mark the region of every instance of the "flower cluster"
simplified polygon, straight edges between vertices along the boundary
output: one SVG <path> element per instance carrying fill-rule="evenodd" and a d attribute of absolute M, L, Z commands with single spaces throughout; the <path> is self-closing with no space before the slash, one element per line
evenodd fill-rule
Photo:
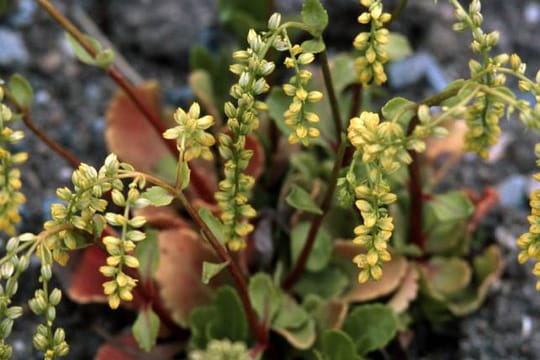
<path fill-rule="evenodd" d="M 20 237 L 13 237 L 7 242 L 5 255 L 0 261 L 3 263 L 0 267 L 0 279 L 6 283 L 0 285 L 0 359 L 12 359 L 12 346 L 4 342 L 11 333 L 13 326 L 15 320 L 22 315 L 23 311 L 22 307 L 18 306 L 11 306 L 12 298 L 16 294 L 18 287 L 18 281 L 22 273 L 27 269 L 30 262 L 31 252 L 20 255 L 19 253 L 32 243 L 28 242 L 36 238 L 30 234 L 25 234 Z"/>
<path fill-rule="evenodd" d="M 470 3 L 468 12 L 456 1 L 451 1 L 455 7 L 455 14 L 457 21 L 452 28 L 457 31 L 462 31 L 466 29 L 471 29 L 473 38 L 471 49 L 475 53 L 483 56 L 482 64 L 475 61 L 470 61 L 471 78 L 477 78 L 478 83 L 494 88 L 503 86 L 506 80 L 504 75 L 496 73 L 497 68 L 509 60 L 506 54 L 494 58 L 490 58 L 490 51 L 498 43 L 499 35 L 497 31 L 485 34 L 481 27 L 482 20 L 480 1 L 474 0 Z M 465 151 L 472 151 L 486 159 L 489 154 L 487 147 L 497 143 L 501 132 L 499 122 L 505 111 L 505 103 L 496 97 L 480 92 L 465 114 L 466 123 L 469 129 L 465 138 Z"/>
<path fill-rule="evenodd" d="M 524 263 L 531 259 L 532 259 L 536 262 L 533 268 L 532 272 L 536 277 L 540 279 L 540 191 L 537 189 L 532 192 L 530 196 L 530 201 L 531 213 L 528 217 L 529 227 L 529 231 L 521 235 L 517 240 L 517 247 L 521 250 L 518 256 L 518 260 L 520 263 Z M 540 144 L 537 144 L 535 148 L 536 156 L 540 158 Z M 540 173 L 534 176 L 536 181 L 540 181 Z M 539 280 L 536 285 L 536 289 L 540 291 L 540 280 Z M 536 164 L 540 165 L 540 160 L 538 160 Z"/>
<path fill-rule="evenodd" d="M 70 225 L 66 229 L 53 234 L 45 240 L 47 246 L 52 252 L 54 260 L 61 264 L 65 264 L 69 257 L 67 252 L 85 245 L 92 236 L 99 237 L 106 223 L 105 219 L 102 213 L 106 209 L 108 202 L 101 198 L 103 194 L 114 189 L 121 191 L 124 186 L 118 175 L 119 169 L 129 167 L 127 164 L 120 164 L 115 155 L 111 154 L 106 159 L 104 164 L 99 171 L 86 164 L 82 164 L 72 174 L 73 191 L 66 187 L 57 189 L 56 195 L 62 202 L 51 204 L 51 219 L 44 224 L 46 230 L 62 225 Z"/>
<path fill-rule="evenodd" d="M 48 285 L 52 277 L 52 265 L 53 261 L 51 252 L 44 244 L 43 242 L 39 242 L 38 249 L 41 259 L 41 268 L 39 281 L 42 283 L 42 288 L 35 291 L 34 297 L 29 302 L 30 309 L 38 316 L 43 316 L 45 320 L 44 324 L 39 324 L 33 337 L 33 343 L 35 348 L 44 353 L 44 359 L 51 360 L 67 355 L 69 351 L 69 347 L 65 339 L 65 331 L 61 328 L 53 329 L 53 323 L 56 318 L 56 306 L 60 303 L 62 295 L 60 289 L 54 288 L 49 294 Z"/>
<path fill-rule="evenodd" d="M 377 85 L 383 84 L 387 79 L 384 69 L 384 65 L 387 61 L 388 57 L 383 45 L 388 44 L 388 31 L 385 26 L 391 19 L 391 14 L 383 12 L 383 7 L 382 0 L 360 0 L 361 4 L 369 10 L 362 13 L 358 18 L 359 24 L 370 24 L 369 31 L 359 33 L 355 38 L 353 44 L 355 48 L 362 52 L 362 55 L 355 60 L 355 69 L 357 73 L 358 79 L 363 86 L 367 86 L 373 82 Z"/>
<path fill-rule="evenodd" d="M 320 101 L 324 95 L 319 91 L 308 91 L 307 86 L 313 74 L 307 69 L 301 69 L 300 67 L 312 63 L 314 59 L 314 55 L 308 52 L 304 52 L 301 46 L 297 44 L 293 46 L 285 29 L 282 34 L 274 43 L 274 47 L 278 50 L 284 51 L 289 50 L 289 55 L 284 61 L 285 66 L 294 70 L 295 75 L 290 78 L 288 83 L 284 84 L 283 89 L 285 94 L 293 99 L 285 113 L 284 112 L 285 123 L 292 131 L 288 138 L 289 143 L 294 144 L 300 142 L 304 145 L 308 145 L 311 140 L 319 137 L 320 133 L 319 129 L 311 125 L 319 123 L 320 119 L 316 113 L 308 111 L 306 107 L 307 103 L 315 103 Z"/>
<path fill-rule="evenodd" d="M 126 198 L 122 192 L 117 189 L 113 190 L 111 195 L 114 203 L 118 206 L 124 207 L 124 215 L 109 212 L 104 215 L 109 225 L 121 227 L 121 232 L 120 236 L 107 235 L 102 240 L 109 255 L 106 261 L 107 265 L 100 267 L 100 272 L 106 277 L 114 278 L 103 284 L 104 292 L 108 299 L 109 305 L 113 310 L 119 307 L 121 301 L 130 301 L 133 299 L 132 290 L 136 285 L 136 280 L 123 271 L 124 267 L 135 269 L 139 267 L 139 261 L 136 257 L 132 255 L 136 247 L 136 243 L 145 239 L 145 234 L 137 229 L 141 228 L 146 222 L 145 218 L 141 216 L 137 216 L 130 218 L 130 208 L 140 200 L 140 193 L 137 187 L 138 180 L 131 183 Z"/>
<path fill-rule="evenodd" d="M 360 117 L 352 118 L 348 130 L 348 138 L 369 170 L 366 181 L 356 186 L 355 190 L 356 200 L 355 204 L 363 219 L 363 224 L 356 227 L 354 231 L 356 235 L 353 242 L 366 248 L 366 253 L 357 255 L 353 260 L 361 270 L 357 280 L 362 284 L 371 278 L 378 280 L 382 275 L 382 263 L 390 261 L 391 256 L 387 248 L 394 226 L 386 206 L 397 200 L 396 194 L 392 193 L 386 179 L 388 175 L 400 168 L 402 164 L 409 164 L 412 160 L 406 149 L 406 136 L 400 124 L 388 121 L 381 122 L 378 113 L 362 112 Z"/>
<path fill-rule="evenodd" d="M 177 141 L 177 146 L 180 153 L 180 161 L 186 162 L 199 157 L 210 161 L 213 157 L 210 147 L 215 143 L 214 137 L 205 130 L 212 126 L 214 122 L 212 116 L 208 115 L 200 117 L 200 108 L 199 104 L 195 102 L 190 107 L 187 113 L 179 107 L 174 114 L 174 119 L 178 126 L 171 128 L 164 132 L 163 137 L 167 139 L 173 139 Z"/>
<path fill-rule="evenodd" d="M 248 221 L 256 215 L 256 211 L 248 202 L 251 190 L 254 184 L 254 179 L 244 173 L 252 156 L 252 151 L 245 149 L 246 136 L 259 126 L 258 112 L 267 108 L 266 104 L 255 99 L 256 97 L 268 91 L 270 87 L 265 79 L 275 68 L 274 63 L 265 60 L 264 58 L 270 46 L 274 32 L 259 34 L 250 29 L 247 38 L 249 49 L 237 51 L 232 56 L 237 63 L 231 65 L 230 70 L 239 77 L 238 82 L 231 87 L 230 94 L 236 100 L 235 104 L 227 102 L 224 109 L 228 118 L 227 125 L 232 134 L 221 134 L 219 138 L 219 152 L 225 161 L 224 170 L 224 178 L 219 184 L 219 191 L 215 194 L 215 198 L 221 210 L 221 219 L 225 226 L 225 237 L 228 247 L 233 250 L 239 250 L 245 246 L 244 237 L 252 231 L 253 227 Z"/>
<path fill-rule="evenodd" d="M 21 220 L 19 209 L 20 205 L 26 201 L 25 197 L 20 191 L 22 184 L 20 178 L 20 170 L 14 166 L 24 163 L 27 159 L 28 155 L 24 152 L 13 154 L 8 150 L 8 146 L 18 143 L 23 139 L 24 135 L 23 131 L 15 131 L 6 125 L 12 123 L 15 119 L 10 109 L 2 103 L 3 97 L 3 91 L 0 86 L 0 230 L 5 232 L 9 235 L 15 234 L 15 227 Z"/>
<path fill-rule="evenodd" d="M 244 343 L 240 342 L 232 342 L 226 339 L 224 340 L 212 340 L 207 344 L 207 349 L 203 351 L 199 350 L 191 352 L 189 355 L 189 360 L 226 360 L 230 359 L 239 360 L 248 360 L 252 358 L 249 353 L 249 351 Z"/>

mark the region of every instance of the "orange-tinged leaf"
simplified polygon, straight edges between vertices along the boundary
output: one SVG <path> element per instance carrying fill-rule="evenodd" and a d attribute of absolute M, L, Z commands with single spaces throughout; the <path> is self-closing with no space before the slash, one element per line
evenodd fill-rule
<path fill-rule="evenodd" d="M 100 347 L 94 359 L 95 360 L 130 360 L 153 359 L 172 359 L 180 352 L 181 346 L 176 343 L 170 343 L 158 345 L 149 353 L 146 353 L 140 350 L 134 337 L 130 335 L 122 335 L 112 339 Z"/>
<path fill-rule="evenodd" d="M 407 269 L 407 261 L 405 257 L 398 255 L 393 255 L 392 259 L 389 263 L 384 263 L 383 268 L 383 276 L 377 281 L 371 280 L 362 284 L 354 281 L 350 290 L 343 296 L 343 300 L 349 302 L 364 302 L 388 295 L 398 288 L 406 273 Z M 334 255 L 351 260 L 357 255 L 365 251 L 364 248 L 349 241 L 337 240 L 334 244 Z"/>
<path fill-rule="evenodd" d="M 431 137 L 427 140 L 425 156 L 429 163 L 432 163 L 435 159 L 444 154 L 456 155 L 459 159 L 463 153 L 465 135 L 468 130 L 467 126 L 464 120 L 453 120 L 446 126 L 449 132 L 448 136 L 441 138 Z"/>
<path fill-rule="evenodd" d="M 383 264 L 383 275 L 378 281 L 370 280 L 368 282 L 361 284 L 355 281 L 350 291 L 344 296 L 344 300 L 350 302 L 365 302 L 385 296 L 396 290 L 403 280 L 407 269 L 407 260 L 402 256 L 393 256 L 391 261 Z"/>
<path fill-rule="evenodd" d="M 180 228 L 189 227 L 188 222 L 178 215 L 172 207 L 160 207 L 149 206 L 133 210 L 135 216 L 143 216 L 146 220 L 148 225 L 158 230 L 162 230 L 174 228 Z"/>
<path fill-rule="evenodd" d="M 220 282 L 220 276 L 212 280 L 209 287 L 201 283 L 203 261 L 215 262 L 219 261 L 212 250 L 201 238 L 196 232 L 188 228 L 167 229 L 159 233 L 160 261 L 155 277 L 160 289 L 160 294 L 165 306 L 171 314 L 172 318 L 181 326 L 188 327 L 188 315 L 194 307 L 207 304 L 210 300 L 213 286 L 217 286 Z"/>
<path fill-rule="evenodd" d="M 129 163 L 134 166 L 137 170 L 144 171 L 150 171 L 159 160 L 169 153 L 167 148 L 161 137 L 154 129 L 150 123 L 127 95 L 123 91 L 118 91 L 109 105 L 106 115 L 106 129 L 105 136 L 108 148 L 112 152 L 118 155 L 120 159 Z M 146 103 L 147 107 L 159 118 L 159 111 L 160 107 L 158 83 L 155 80 L 144 84 L 137 88 L 136 92 L 140 100 Z"/>
<path fill-rule="evenodd" d="M 419 276 L 418 272 L 415 267 L 409 264 L 407 273 L 401 282 L 401 285 L 394 295 L 392 297 L 388 303 L 388 305 L 394 309 L 397 314 L 401 313 L 408 309 L 410 303 L 416 299 L 418 294 L 418 282 Z"/>
<path fill-rule="evenodd" d="M 89 303 L 107 303 L 107 298 L 103 292 L 103 288 L 102 284 L 110 279 L 103 276 L 99 270 L 100 266 L 105 265 L 107 256 L 108 256 L 104 250 L 96 246 L 90 246 L 81 251 L 80 255 L 72 256 L 68 265 L 74 269 L 67 280 L 67 294 L 73 301 L 84 304 Z M 122 306 L 138 308 L 144 301 L 141 297 L 138 287 L 133 290 L 133 300 L 128 302 L 122 302 Z"/>
<path fill-rule="evenodd" d="M 81 258 L 77 262 L 71 277 L 71 281 L 67 290 L 69 297 L 76 302 L 81 303 L 86 303 L 97 302 L 106 303 L 107 299 L 103 292 L 103 283 L 109 280 L 99 272 L 99 267 L 106 264 L 106 253 L 101 249 L 96 246 L 92 246 L 82 250 Z"/>

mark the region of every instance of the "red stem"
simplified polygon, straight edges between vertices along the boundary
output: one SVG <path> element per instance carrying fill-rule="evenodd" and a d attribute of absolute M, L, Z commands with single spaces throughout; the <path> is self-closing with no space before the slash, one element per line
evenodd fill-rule
<path fill-rule="evenodd" d="M 128 82 L 113 64 L 106 72 L 128 96 L 139 110 L 153 127 L 172 154 L 177 158 L 178 152 L 175 141 L 162 138 L 161 134 L 167 130 L 160 117 L 157 115 L 138 97 L 134 86 Z M 47 0 L 35 0 L 38 4 L 48 12 L 62 28 L 70 34 L 86 51 L 90 55 L 95 58 L 97 54 L 93 47 L 89 43 L 83 33 L 52 4 Z M 191 182 L 197 191 L 197 194 L 207 202 L 213 203 L 213 192 L 207 186 L 203 176 L 199 174 L 196 168 L 191 167 Z"/>
<path fill-rule="evenodd" d="M 291 289 L 297 281 L 304 270 L 307 260 L 315 242 L 316 236 L 324 218 L 332 203 L 333 197 L 337 182 L 338 177 L 344 158 L 346 147 L 346 141 L 342 141 L 340 144 L 332 172 L 331 179 L 329 182 L 321 207 L 322 212 L 321 215 L 316 215 L 312 221 L 306 242 L 292 271 L 285 280 L 282 286 L 287 291 Z"/>

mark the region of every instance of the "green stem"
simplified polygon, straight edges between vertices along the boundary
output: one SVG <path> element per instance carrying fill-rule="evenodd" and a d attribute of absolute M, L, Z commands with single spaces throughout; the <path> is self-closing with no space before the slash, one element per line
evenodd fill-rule
<path fill-rule="evenodd" d="M 328 93 L 332 115 L 333 120 L 335 128 L 338 147 L 340 146 L 343 137 L 341 137 L 343 129 L 340 111 L 339 110 L 339 105 L 333 84 L 328 58 L 326 50 L 324 50 L 319 54 L 321 61 L 321 65 L 326 89 Z"/>

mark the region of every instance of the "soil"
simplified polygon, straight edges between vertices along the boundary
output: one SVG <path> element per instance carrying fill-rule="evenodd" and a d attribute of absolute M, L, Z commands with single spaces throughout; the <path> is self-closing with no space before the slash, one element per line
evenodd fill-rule
<path fill-rule="evenodd" d="M 62 33 L 46 13 L 36 7 L 32 1 L 20 0 L 16 10 L 0 20 L 0 28 L 22 37 L 24 49 L 31 56 L 0 63 L 0 77 L 5 79 L 13 72 L 20 72 L 30 80 L 37 94 L 31 113 L 39 127 L 86 162 L 99 167 L 107 152 L 103 138 L 105 108 L 115 89 L 114 83 L 98 69 L 78 63 L 70 52 Z M 499 244 L 504 254 L 506 265 L 503 275 L 493 288 L 484 306 L 476 313 L 457 322 L 443 333 L 434 333 L 427 329 L 417 329 L 417 340 L 409 355 L 413 359 L 540 359 L 540 296 L 535 289 L 535 281 L 528 268 L 517 264 L 514 238 L 527 229 L 526 218 L 528 211 L 524 196 L 527 189 L 511 188 L 508 196 L 519 198 L 511 207 L 496 206 L 482 224 L 481 231 L 485 239 Z M 166 103 L 171 106 L 185 105 L 193 97 L 186 85 L 189 48 L 197 43 L 208 44 L 220 36 L 214 0 L 116 0 L 75 1 L 59 0 L 54 2 L 65 13 L 72 14 L 75 4 L 81 5 L 137 72 L 147 79 L 159 79 Z M 410 1 L 401 19 L 393 24 L 395 30 L 408 36 L 415 51 L 431 54 L 449 80 L 468 75 L 468 47 L 469 35 L 452 33 L 453 10 L 445 1 Z M 512 175 L 521 174 L 524 180 L 536 170 L 533 148 L 539 137 L 525 130 L 513 119 L 503 127 L 509 141 L 497 160 L 486 163 L 473 156 L 465 156 L 445 179 L 444 186 L 450 188 L 470 187 L 475 189 L 502 184 Z M 519 53 L 528 66 L 531 75 L 540 65 L 540 43 L 536 40 L 540 27 L 540 5 L 537 1 L 519 0 L 485 0 L 484 18 L 486 30 L 500 29 L 501 35 L 498 51 Z M 69 184 L 71 172 L 70 166 L 28 132 L 27 139 L 20 145 L 30 152 L 31 156 L 23 171 L 24 188 L 28 201 L 23 210 L 24 220 L 21 231 L 39 231 L 40 224 L 49 216 L 48 209 L 57 187 Z M 99 345 L 108 335 L 130 330 L 126 326 L 132 318 L 130 312 L 112 311 L 101 305 L 78 305 L 65 298 L 58 310 L 59 325 L 65 327 L 72 349 L 69 359 L 91 359 Z M 353 14 L 359 12 L 357 1 L 328 1 L 332 27 L 325 36 L 338 46 L 329 50 L 334 53 L 349 46 L 357 30 Z M 29 329 L 33 329 L 38 319 L 29 315 L 18 322 L 11 337 L 17 359 L 40 358 L 32 350 Z M 38 277 L 30 272 L 21 282 L 18 298 L 21 303 L 32 295 Z M 282 1 L 275 3 L 284 10 L 297 10 L 301 1 Z M 430 92 L 420 80 L 415 89 L 423 94 Z M 5 50 L 0 43 L 0 55 Z M 416 98 L 423 96 L 407 93 Z"/>

